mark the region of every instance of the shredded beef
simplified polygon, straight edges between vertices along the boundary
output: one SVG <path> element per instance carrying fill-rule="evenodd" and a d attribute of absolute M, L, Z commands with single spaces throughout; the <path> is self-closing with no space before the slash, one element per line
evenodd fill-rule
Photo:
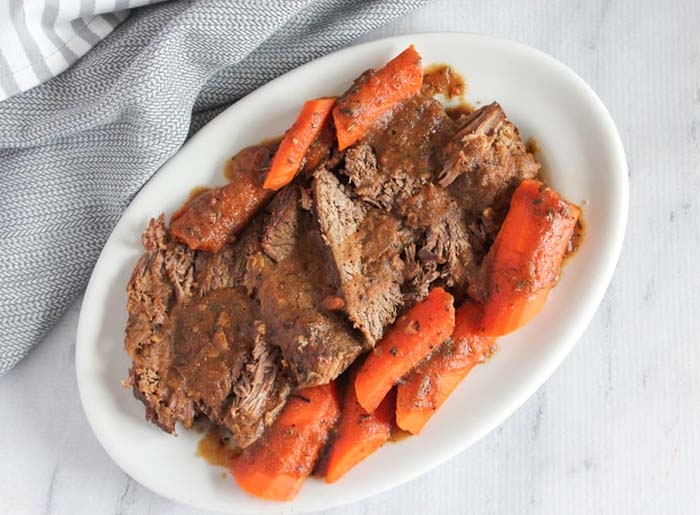
<path fill-rule="evenodd" d="M 230 273 L 236 269 L 236 249 L 232 248 L 216 254 L 194 252 L 169 238 L 162 216 L 151 222 L 143 238 L 146 253 L 139 260 L 128 287 L 128 318 L 125 346 L 133 362 L 126 382 L 146 407 L 146 418 L 169 432 L 174 432 L 176 421 L 188 428 L 199 413 L 230 429 L 238 445 L 244 447 L 259 437 L 265 425 L 271 422 L 290 390 L 289 382 L 280 372 L 279 351 L 268 343 L 256 304 L 238 288 Z M 194 293 L 195 277 L 200 279 L 198 293 Z"/>
<path fill-rule="evenodd" d="M 449 189 L 468 219 L 472 221 L 471 229 L 473 246 L 478 247 L 481 254 L 494 237 L 507 211 L 512 192 L 522 180 L 532 178 L 538 174 L 540 166 L 526 148 L 519 135 L 518 129 L 507 119 L 500 105 L 495 102 L 476 111 L 466 118 L 463 126 L 444 149 L 444 163 L 438 184 Z"/>
<path fill-rule="evenodd" d="M 410 286 L 407 290 L 409 297 L 414 301 L 423 299 L 427 294 L 430 284 L 439 279 L 446 287 L 456 287 L 459 291 L 465 288 L 475 266 L 473 253 L 468 240 L 468 232 L 462 211 L 449 193 L 444 188 L 430 184 L 402 205 L 402 214 L 407 225 L 411 228 L 420 231 L 415 244 L 407 249 L 406 259 L 409 264 L 410 274 L 407 278 Z"/>

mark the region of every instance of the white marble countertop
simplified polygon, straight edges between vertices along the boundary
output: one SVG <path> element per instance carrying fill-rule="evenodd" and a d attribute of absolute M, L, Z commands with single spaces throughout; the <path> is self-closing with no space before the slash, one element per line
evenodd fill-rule
<path fill-rule="evenodd" d="M 700 3 L 696 0 L 658 2 L 639 0 L 608 0 L 584 2 L 522 1 L 461 2 L 441 0 L 369 35 L 365 39 L 417 31 L 454 30 L 486 33 L 521 41 L 553 55 L 578 72 L 597 91 L 612 113 L 625 143 L 631 178 L 630 220 L 619 268 L 597 315 L 570 356 L 538 393 L 497 429 L 467 451 L 415 481 L 364 502 L 331 511 L 335 514 L 386 513 L 469 513 L 484 514 L 697 513 L 700 498 L 700 210 Z M 94 438 L 80 407 L 74 369 L 74 344 L 79 300 L 38 348 L 0 382 L 0 514 L 90 514 L 193 513 L 188 508 L 171 503 L 132 481 L 112 462 Z"/>

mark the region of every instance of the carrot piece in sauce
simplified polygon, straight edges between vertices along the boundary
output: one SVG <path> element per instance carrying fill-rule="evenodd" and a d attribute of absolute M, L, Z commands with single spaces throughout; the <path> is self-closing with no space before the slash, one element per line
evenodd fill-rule
<path fill-rule="evenodd" d="M 411 45 L 377 72 L 363 80 L 358 81 L 338 102 L 333 110 L 333 118 L 335 122 L 338 141 L 339 150 L 343 150 L 361 138 L 372 124 L 398 103 L 418 93 L 421 89 L 423 81 L 423 71 L 420 54 Z"/>
<path fill-rule="evenodd" d="M 481 326 L 482 335 L 501 336 L 514 331 L 528 323 L 542 308 L 551 289 L 556 283 L 564 256 L 580 213 L 579 208 L 563 199 L 556 191 L 538 180 L 525 180 L 518 186 L 513 195 L 508 213 L 494 242 L 482 264 L 483 287 L 485 292 L 484 315 Z"/>
<path fill-rule="evenodd" d="M 302 166 L 307 152 L 319 134 L 335 103 L 336 98 L 321 98 L 310 100 L 305 103 L 295 122 L 285 134 L 276 152 L 265 180 L 263 187 L 269 190 L 278 190 L 291 182 Z"/>
<path fill-rule="evenodd" d="M 326 470 L 326 482 L 331 483 L 335 482 L 356 465 L 378 449 L 390 439 L 395 408 L 395 395 L 389 394 L 371 414 L 364 410 L 357 400 L 352 375 L 346 391 L 337 428 L 337 436 L 332 446 Z"/>
<path fill-rule="evenodd" d="M 318 456 L 328 436 L 330 430 L 339 416 L 339 406 L 334 383 L 299 390 L 290 396 L 279 416 L 266 431 L 261 438 L 234 458 L 230 466 L 231 473 L 238 484 L 244 491 L 257 497 L 277 501 L 287 501 L 293 499 L 299 491 L 304 481 L 311 473 Z"/>
<path fill-rule="evenodd" d="M 426 360 L 420 364 L 397 386 L 396 419 L 398 427 L 413 434 L 418 434 L 433 415 L 470 371 L 478 363 L 489 353 L 495 342 L 496 338 L 480 335 L 479 330 L 482 314 L 479 307 L 468 300 L 455 311 L 455 327 L 451 337 Z"/>
<path fill-rule="evenodd" d="M 243 149 L 231 159 L 231 182 L 225 186 L 209 190 L 196 196 L 179 209 L 172 217 L 169 230 L 174 237 L 194 250 L 217 252 L 226 244 L 235 240 L 235 235 L 242 231 L 257 212 L 275 193 L 262 188 L 262 171 L 267 167 L 274 148 L 274 144 L 262 144 Z"/>
<path fill-rule="evenodd" d="M 455 326 L 455 313 L 453 303 L 453 297 L 442 288 L 438 287 L 431 290 L 427 298 L 420 302 L 399 318 L 379 342 L 373 352 L 370 353 L 358 371 L 354 384 L 357 398 L 360 405 L 369 413 L 374 411 L 394 385 L 434 349 L 450 336 Z"/>

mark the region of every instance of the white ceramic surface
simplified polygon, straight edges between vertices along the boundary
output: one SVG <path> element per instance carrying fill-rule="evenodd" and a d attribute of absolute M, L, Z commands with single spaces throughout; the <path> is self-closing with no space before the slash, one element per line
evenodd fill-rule
<path fill-rule="evenodd" d="M 504 420 L 548 378 L 574 345 L 592 317 L 613 274 L 623 240 L 628 204 L 627 172 L 622 144 L 611 118 L 594 92 L 575 74 L 553 58 L 521 44 L 483 36 L 449 33 L 412 35 L 386 39 L 346 49 L 299 68 L 266 85 L 225 111 L 187 143 L 140 192 L 120 221 L 101 254 L 84 297 L 77 335 L 76 365 L 81 398 L 89 423 L 108 454 L 133 478 L 161 495 L 196 507 L 233 512 L 299 512 L 321 509 L 370 496 L 413 478 L 463 450 Z M 176 439 L 144 421 L 143 408 L 119 383 L 127 375 L 128 359 L 122 347 L 126 297 L 125 286 L 141 251 L 139 237 L 151 216 L 176 209 L 194 186 L 223 184 L 222 166 L 226 158 L 245 146 L 285 131 L 305 99 L 342 92 L 353 78 L 368 67 L 379 66 L 413 42 L 426 63 L 449 63 L 465 76 L 468 86 L 467 99 L 476 106 L 498 99 L 511 120 L 518 125 L 524 138 L 536 136 L 551 183 L 574 203 L 582 204 L 588 231 L 583 246 L 568 266 L 539 318 L 519 332 L 501 340 L 501 349 L 489 363 L 474 370 L 419 436 L 386 446 L 332 486 L 309 480 L 292 503 L 282 504 L 260 501 L 241 492 L 232 481 L 194 455 L 200 434 L 182 430 Z"/>

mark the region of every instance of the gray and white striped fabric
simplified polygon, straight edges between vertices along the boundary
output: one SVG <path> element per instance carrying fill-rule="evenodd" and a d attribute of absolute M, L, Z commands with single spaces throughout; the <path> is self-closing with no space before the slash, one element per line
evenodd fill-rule
<path fill-rule="evenodd" d="M 196 129 L 245 94 L 291 68 L 351 43 L 357 36 L 427 2 L 423 0 L 274 0 L 260 1 L 232 0 L 181 0 L 138 8 L 115 30 L 67 70 L 47 82 L 0 102 L 0 374 L 8 371 L 37 343 L 84 287 L 95 260 L 119 216 L 139 189 Z"/>
<path fill-rule="evenodd" d="M 0 101 L 47 81 L 65 70 L 116 28 L 128 15 L 128 9 L 162 0 L 1 0 L 0 5 Z"/>

